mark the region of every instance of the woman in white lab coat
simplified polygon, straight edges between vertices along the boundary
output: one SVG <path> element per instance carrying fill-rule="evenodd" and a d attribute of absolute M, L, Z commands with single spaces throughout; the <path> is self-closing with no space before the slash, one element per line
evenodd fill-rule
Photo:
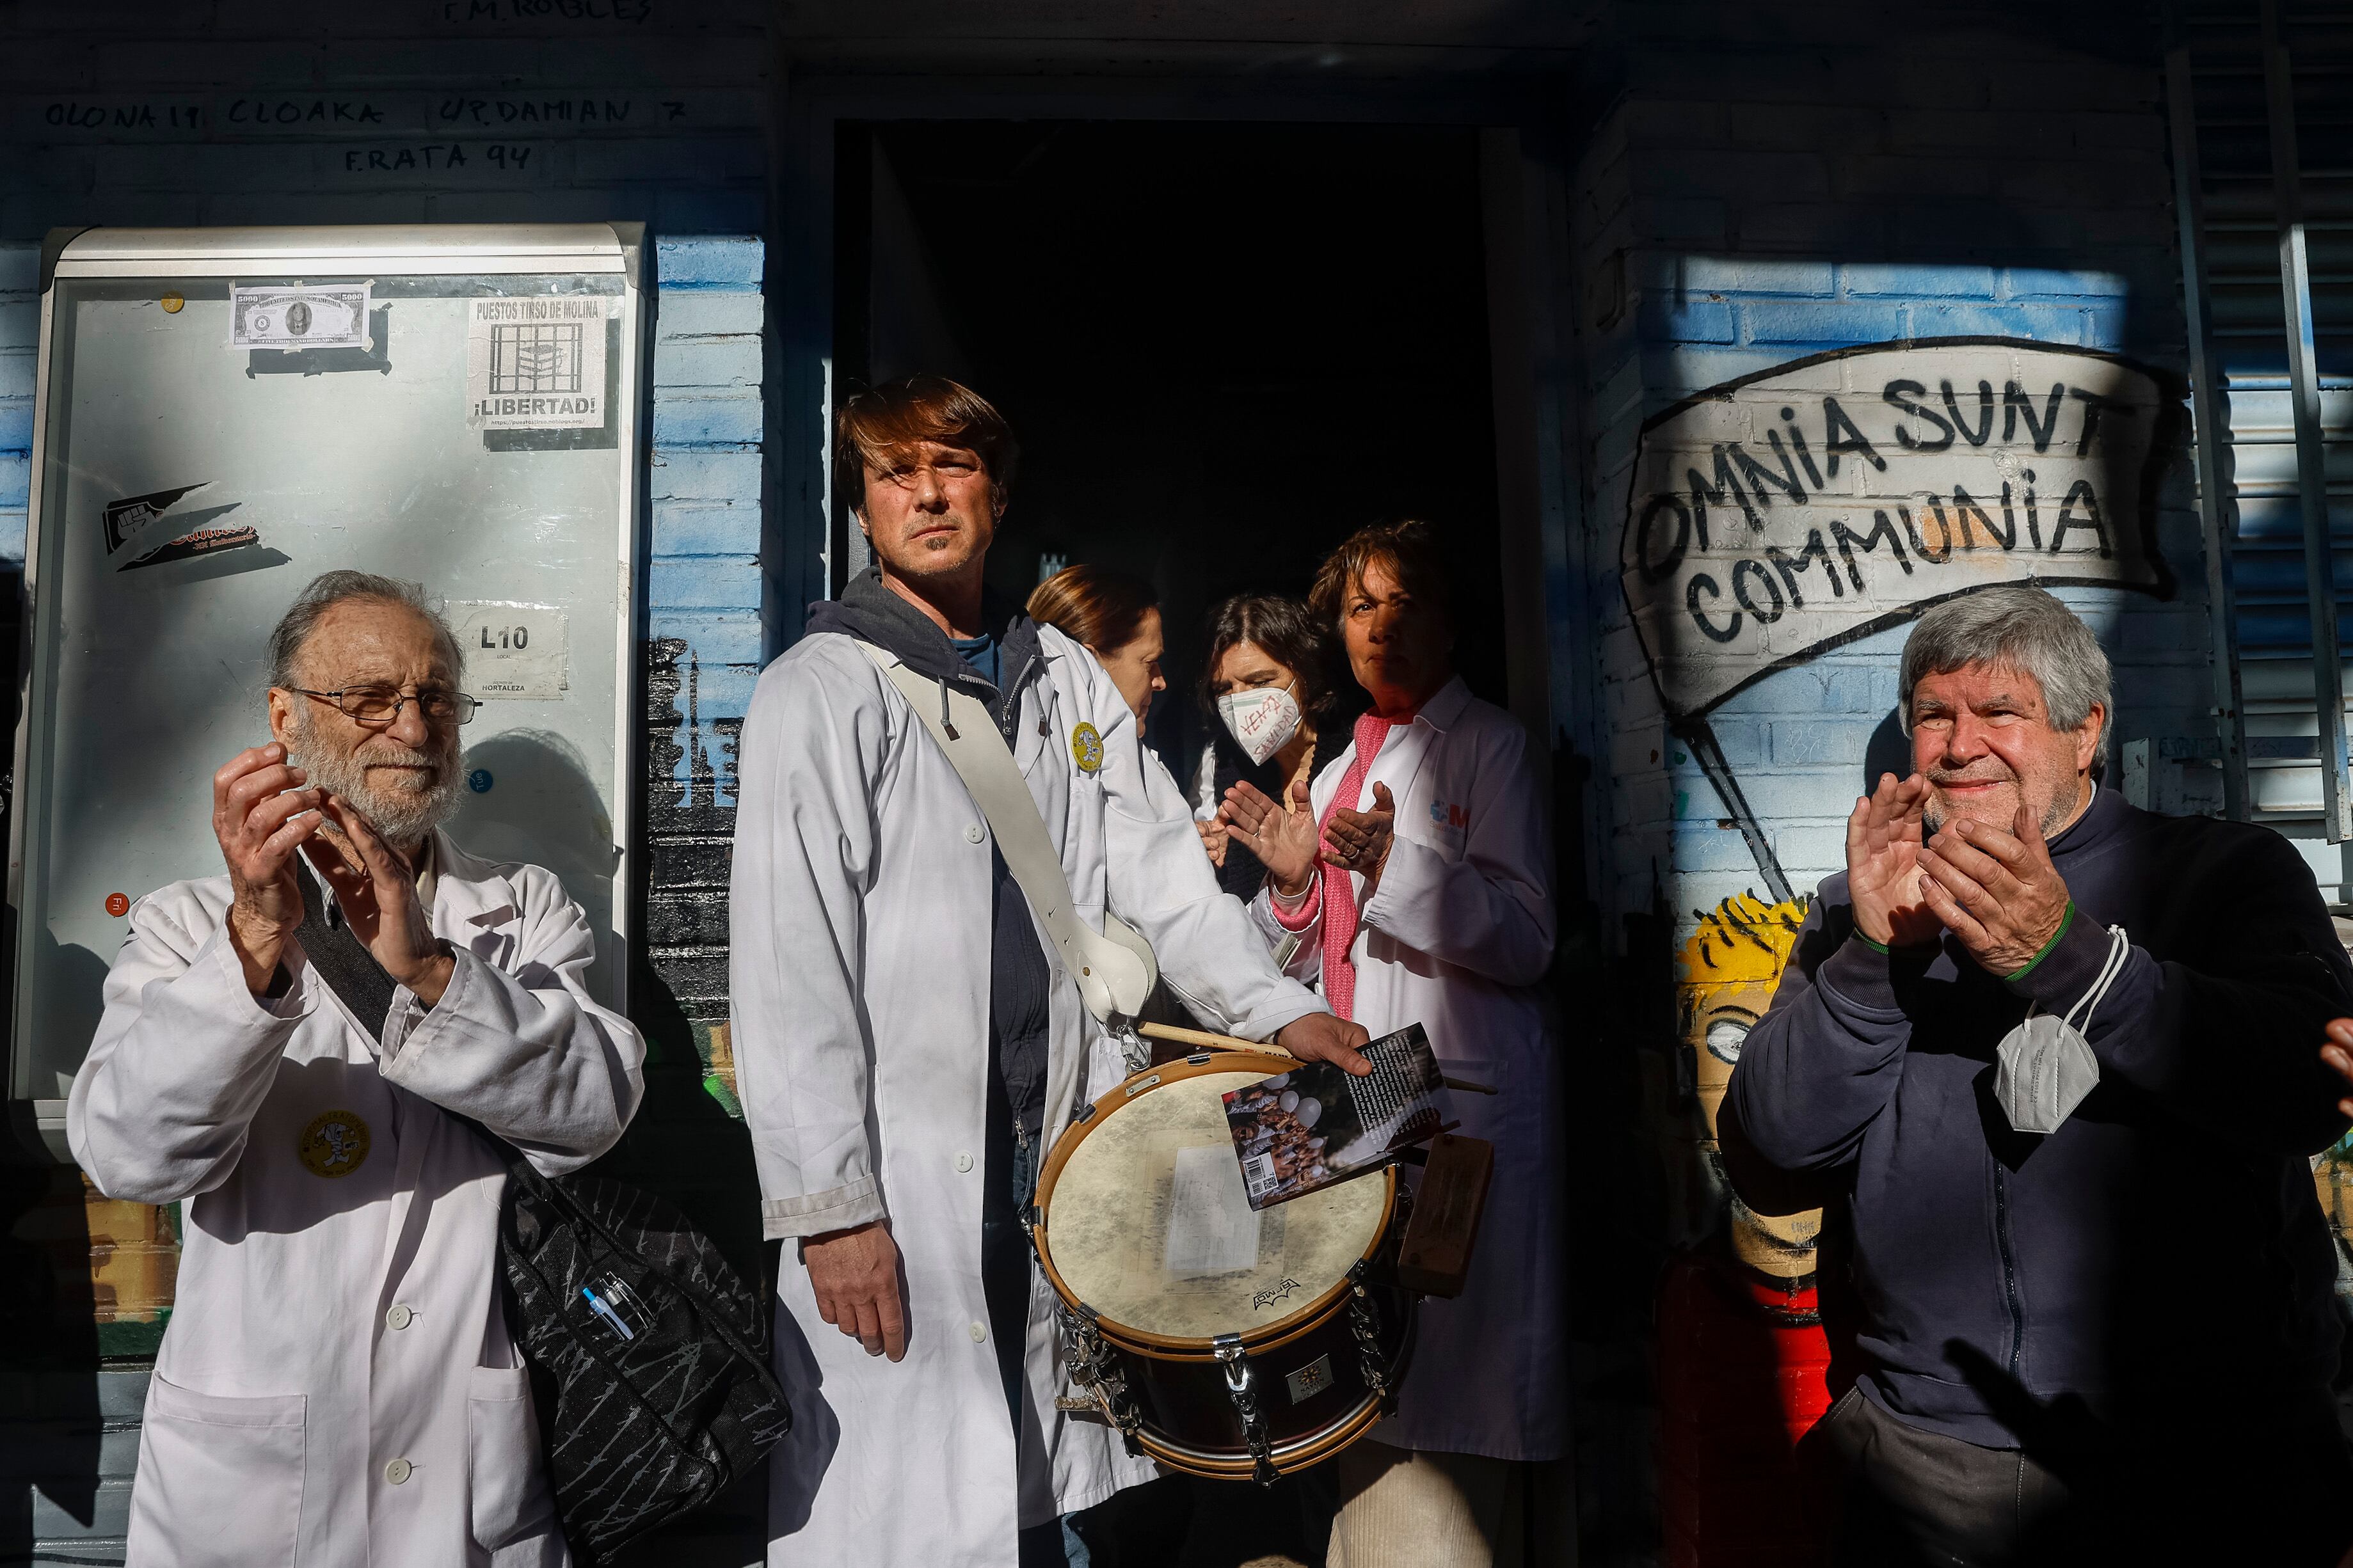
<path fill-rule="evenodd" d="M 1420 1022 L 1446 1073 L 1499 1091 L 1452 1095 L 1463 1134 L 1493 1141 L 1497 1159 L 1469 1281 L 1460 1299 L 1422 1303 L 1415 1355 L 1394 1415 L 1342 1460 L 1345 1503 L 1334 1537 L 1334 1567 L 1485 1563 L 1503 1512 L 1506 1471 L 1497 1461 L 1556 1459 L 1568 1452 L 1561 1078 L 1539 984 L 1555 942 L 1549 847 L 1527 734 L 1506 712 L 1473 697 L 1451 669 L 1444 564 L 1422 524 L 1366 529 L 1325 563 L 1313 603 L 1339 625 L 1355 674 L 1374 701 L 1350 744 L 1318 772 L 1303 812 L 1285 812 L 1250 785 L 1236 785 L 1223 810 L 1231 830 L 1269 865 L 1269 887 L 1251 906 L 1270 941 L 1300 936 L 1292 972 L 1322 984 L 1335 1011 L 1380 1035 Z"/>
<path fill-rule="evenodd" d="M 795 1397 L 796 1426 L 773 1470 L 770 1563 L 1014 1568 L 1018 1528 L 1046 1525 L 1155 1474 L 1076 1393 L 1060 1358 L 1051 1289 L 1031 1268 L 1019 1448 L 1001 1382 L 981 1266 L 991 976 L 992 834 L 953 765 L 860 642 L 935 679 L 964 681 L 948 642 L 871 574 L 823 606 L 811 632 L 762 675 L 744 726 L 732 893 L 732 975 L 738 1079 L 758 1163 L 766 1234 L 795 1245 L 883 1219 L 898 1256 L 905 1321 L 902 1362 L 874 1355 L 821 1316 L 810 1277 L 788 1245 L 780 1279 L 778 1370 Z M 1176 784 L 1141 743 L 1132 708 L 1090 653 L 1052 628 L 1019 620 L 1002 645 L 1008 740 L 1060 858 L 1080 919 L 1100 930 L 1107 907 L 1143 932 L 1185 1005 L 1217 1027 L 1261 1040 L 1304 1017 L 1333 1025 L 1307 990 L 1279 973 L 1243 910 L 1219 892 Z M 1118 1053 L 1055 967 L 1041 1147 L 1050 1147 L 1082 1105 L 1124 1077 Z"/>

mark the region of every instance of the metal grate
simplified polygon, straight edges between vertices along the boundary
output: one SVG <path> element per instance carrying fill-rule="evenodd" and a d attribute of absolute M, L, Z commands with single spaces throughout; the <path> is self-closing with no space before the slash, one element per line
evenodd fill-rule
<path fill-rule="evenodd" d="M 576 394 L 581 391 L 583 325 L 578 322 L 552 323 L 501 323 L 491 326 L 490 390 L 491 394 Z"/>

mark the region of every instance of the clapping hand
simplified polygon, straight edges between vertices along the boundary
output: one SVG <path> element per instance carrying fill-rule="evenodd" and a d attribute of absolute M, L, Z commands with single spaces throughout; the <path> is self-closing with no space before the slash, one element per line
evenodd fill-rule
<path fill-rule="evenodd" d="M 1982 969 L 1998 977 L 2011 975 L 2032 963 L 2061 930 L 2070 903 L 2069 889 L 2050 858 L 2042 832 L 2031 813 L 2021 804 L 2008 830 L 1964 818 L 1952 822 L 1930 839 L 1918 855 L 1921 892 L 1939 921 L 1953 932 Z"/>
<path fill-rule="evenodd" d="M 305 772 L 290 764 L 285 746 L 274 742 L 242 752 L 215 774 L 213 825 L 231 880 L 233 899 L 227 929 L 249 989 L 258 994 L 269 989 L 284 951 L 304 917 L 295 853 L 320 828 L 322 791 L 308 788 Z"/>
<path fill-rule="evenodd" d="M 1368 811 L 1339 810 L 1332 813 L 1322 845 L 1322 858 L 1328 864 L 1366 877 L 1366 884 L 1363 902 L 1369 902 L 1394 842 L 1395 801 L 1386 784 L 1376 783 L 1373 787 L 1374 807 Z"/>
<path fill-rule="evenodd" d="M 1307 890 L 1318 857 L 1318 834 L 1309 805 L 1309 784 L 1303 779 L 1291 786 L 1291 809 L 1284 809 L 1247 781 L 1229 787 L 1219 813 L 1232 833 L 1268 868 L 1277 892 L 1293 899 Z"/>
<path fill-rule="evenodd" d="M 454 962 L 433 935 L 411 866 L 384 841 L 366 818 L 338 796 L 322 794 L 322 809 L 359 859 L 356 866 L 333 843 L 312 840 L 302 848 L 331 888 L 353 931 L 396 983 L 407 987 L 428 1008 L 438 1003 L 454 972 Z"/>
<path fill-rule="evenodd" d="M 1924 898 L 1919 869 L 1923 816 L 1930 786 L 1917 773 L 1899 783 L 1892 773 L 1884 773 L 1873 793 L 1859 798 L 1847 824 L 1846 853 L 1849 892 L 1856 929 L 1867 939 L 1884 947 L 1922 945 L 1937 940 L 1944 922 Z"/>
<path fill-rule="evenodd" d="M 2348 1081 L 2348 1089 L 2353 1089 L 2353 1018 L 2337 1018 L 2327 1026 L 2326 1033 L 2329 1043 L 2323 1046 L 2320 1054 L 2324 1062 Z M 2339 1100 L 2337 1108 L 2340 1114 L 2353 1119 L 2353 1092 Z"/>

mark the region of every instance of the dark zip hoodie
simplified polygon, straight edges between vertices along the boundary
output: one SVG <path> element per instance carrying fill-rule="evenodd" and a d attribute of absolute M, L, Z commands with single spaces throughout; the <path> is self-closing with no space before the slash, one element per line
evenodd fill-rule
<path fill-rule="evenodd" d="M 2049 955 L 2014 979 L 1989 975 L 1948 935 L 1939 947 L 1882 953 L 1855 936 L 1843 874 L 1823 882 L 1767 1015 L 1748 1036 L 1729 1083 L 1721 1125 L 1726 1165 L 1745 1200 L 1771 1213 L 1826 1203 L 1821 1301 L 1836 1343 L 1851 1335 L 1866 1394 L 1906 1422 L 1986 1447 L 2030 1448 L 2119 1425 L 2253 1419 L 2326 1386 L 2338 1358 L 2334 1252 L 2307 1163 L 2347 1131 L 2334 1107 L 2343 1089 L 2316 1058 L 2327 1020 L 2353 1011 L 2353 976 L 2306 865 L 2285 838 L 2251 825 L 2152 815 L 2106 789 L 2049 847 L 2075 908 Z M 1997 1047 L 2031 1005 L 2063 1016 L 2092 988 L 2108 954 L 2111 924 L 2126 929 L 2131 955 L 2085 1029 L 2101 1080 L 2063 1125 L 2047 1137 L 2014 1132 L 1992 1094 Z"/>
<path fill-rule="evenodd" d="M 848 584 L 840 598 L 809 605 L 807 631 L 843 633 L 881 647 L 931 679 L 953 682 L 986 703 L 1010 744 L 1023 689 L 1045 671 L 1038 628 L 1018 605 L 992 594 L 983 597 L 983 622 L 997 635 L 1004 684 L 1001 689 L 965 661 L 938 626 L 883 584 L 878 571 L 871 570 Z M 1034 1142 L 1041 1134 L 1048 1065 L 1051 973 L 1025 897 L 1000 855 L 994 858 L 989 1057 L 992 1098 L 1001 1095 L 1022 1140 Z M 943 910 L 943 919 L 976 918 L 976 913 Z"/>

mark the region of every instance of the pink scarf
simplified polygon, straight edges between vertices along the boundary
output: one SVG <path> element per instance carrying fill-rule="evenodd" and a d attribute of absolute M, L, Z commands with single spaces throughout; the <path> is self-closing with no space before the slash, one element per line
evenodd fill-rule
<path fill-rule="evenodd" d="M 1353 1019 L 1356 969 L 1349 956 L 1360 922 L 1352 875 L 1345 868 L 1325 865 L 1323 869 L 1322 966 L 1325 998 L 1333 1012 L 1341 1018 Z M 1396 724 L 1369 711 L 1356 721 L 1354 755 L 1318 826 L 1327 830 L 1335 811 L 1358 809 L 1368 770 Z"/>

